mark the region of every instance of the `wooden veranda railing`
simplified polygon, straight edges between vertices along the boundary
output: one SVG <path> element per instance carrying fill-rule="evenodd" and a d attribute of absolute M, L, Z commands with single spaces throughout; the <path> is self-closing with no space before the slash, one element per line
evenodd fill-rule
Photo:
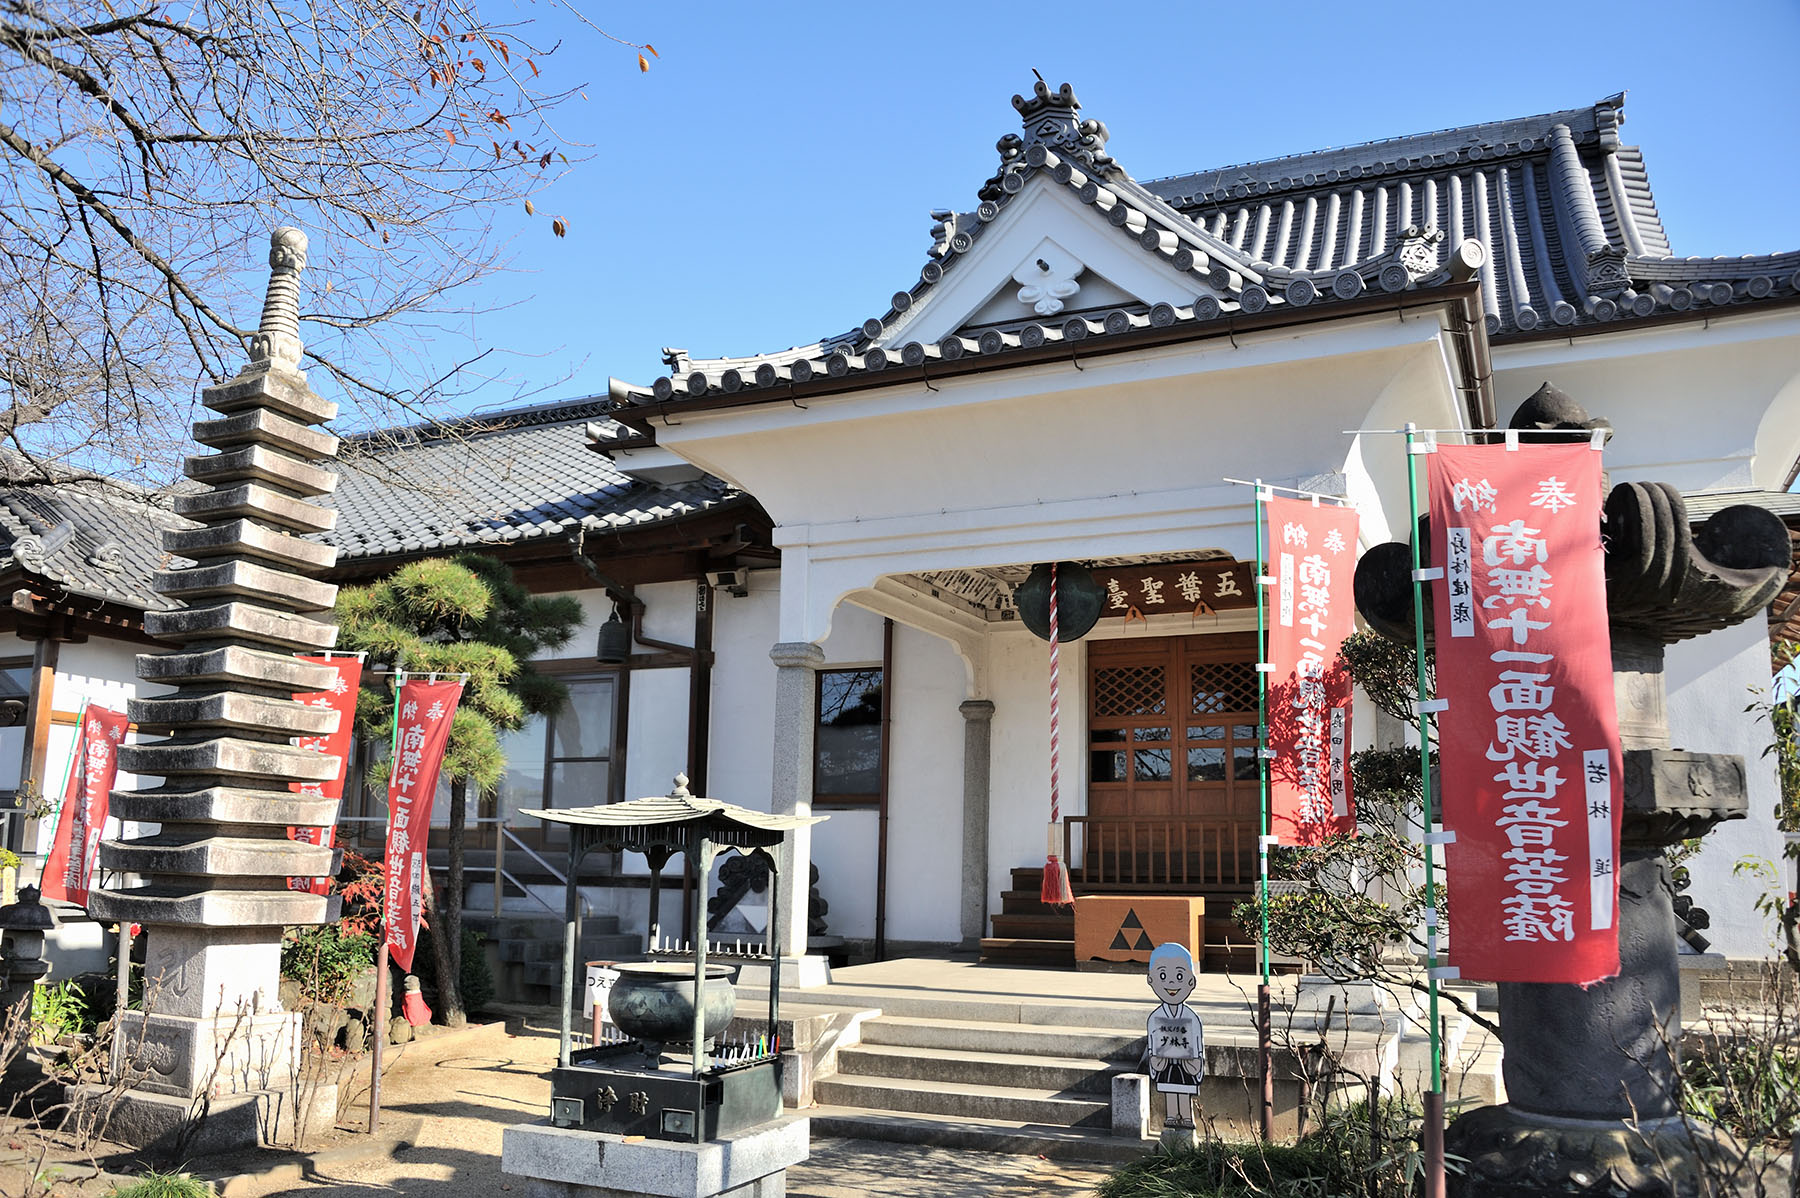
<path fill-rule="evenodd" d="M 1064 816 L 1063 859 L 1071 866 L 1075 883 L 1084 891 L 1174 890 L 1195 891 L 1211 888 L 1248 886 L 1255 878 L 1256 831 L 1253 824 L 1239 820 L 1200 817 L 1134 816 L 1118 817 Z"/>

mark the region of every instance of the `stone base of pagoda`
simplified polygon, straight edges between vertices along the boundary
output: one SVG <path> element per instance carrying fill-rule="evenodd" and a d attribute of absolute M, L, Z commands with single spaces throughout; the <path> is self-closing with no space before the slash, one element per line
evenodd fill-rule
<path fill-rule="evenodd" d="M 1743 1146 L 1722 1130 L 1703 1122 L 1676 1117 L 1638 1122 L 1587 1120 L 1536 1115 L 1509 1105 L 1480 1107 L 1457 1118 L 1446 1131 L 1445 1152 L 1466 1162 L 1462 1169 L 1447 1174 L 1447 1193 L 1453 1198 L 1533 1198 L 1544 1195 L 1602 1195 L 1643 1198 L 1698 1194 L 1736 1195 L 1788 1194 L 1788 1169 L 1775 1161 L 1747 1155 Z"/>
<path fill-rule="evenodd" d="M 66 1097 L 71 1106 L 98 1125 L 104 1121 L 103 1139 L 154 1155 L 185 1158 L 259 1147 L 286 1148 L 303 1147 L 335 1128 L 339 1085 L 290 1086 L 225 1094 L 215 1097 L 191 1098 L 133 1090 L 120 1095 L 104 1084 L 69 1087 Z"/>

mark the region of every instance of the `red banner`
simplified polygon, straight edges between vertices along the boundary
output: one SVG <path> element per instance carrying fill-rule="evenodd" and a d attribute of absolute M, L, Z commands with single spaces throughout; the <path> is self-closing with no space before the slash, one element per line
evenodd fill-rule
<path fill-rule="evenodd" d="M 57 825 L 56 836 L 41 878 L 41 896 L 86 906 L 96 865 L 100 839 L 108 816 L 111 792 L 116 778 L 119 747 L 129 727 L 126 715 L 89 703 L 82 716 Z"/>
<path fill-rule="evenodd" d="M 1432 564 L 1444 566 L 1445 578 L 1433 587 L 1437 690 L 1448 706 L 1438 718 L 1444 825 L 1455 837 L 1445 852 L 1451 914 L 1450 958 L 1465 979 L 1586 984 L 1614 976 L 1619 968 L 1616 910 L 1621 763 L 1607 617 L 1601 526 L 1603 491 L 1600 453 L 1588 445 L 1441 446 L 1429 461 Z"/>
<path fill-rule="evenodd" d="M 299 738 L 298 747 L 334 755 L 338 758 L 338 771 L 333 779 L 322 782 L 290 783 L 290 790 L 305 796 L 341 801 L 353 731 L 355 709 L 362 668 L 361 658 L 357 656 L 298 655 L 300 661 L 333 668 L 337 675 L 327 691 L 296 693 L 293 699 L 312 706 L 336 710 L 339 714 L 338 730 L 332 734 Z M 334 843 L 334 826 L 318 827 L 289 827 L 289 839 L 329 847 Z M 330 878 L 289 878 L 290 889 L 324 895 L 329 892 Z"/>
<path fill-rule="evenodd" d="M 1315 845 L 1335 833 L 1354 833 L 1356 827 L 1348 761 L 1351 732 L 1352 683 L 1338 653 L 1343 640 L 1354 630 L 1353 583 L 1359 520 L 1353 508 L 1293 499 L 1266 499 L 1268 572 L 1277 580 L 1270 590 L 1267 660 L 1273 667 L 1268 684 L 1268 746 L 1275 751 L 1270 770 L 1270 831 L 1282 844 Z"/>
<path fill-rule="evenodd" d="M 461 682 L 409 680 L 402 684 L 388 791 L 389 817 L 386 854 L 387 893 L 384 908 L 386 934 L 392 958 L 407 972 L 411 972 L 422 905 L 422 887 L 427 884 L 425 856 L 438 777 L 453 717 L 462 692 Z"/>

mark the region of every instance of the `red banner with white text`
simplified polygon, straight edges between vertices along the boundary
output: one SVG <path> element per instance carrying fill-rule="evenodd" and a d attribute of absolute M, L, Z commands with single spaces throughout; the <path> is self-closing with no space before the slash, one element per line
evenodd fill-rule
<path fill-rule="evenodd" d="M 1465 980 L 1588 984 L 1618 973 L 1617 880 L 1621 762 L 1608 628 L 1601 528 L 1603 484 L 1600 452 L 1583 445 L 1441 446 L 1428 460 L 1433 563 L 1446 573 L 1433 587 L 1438 698 L 1448 701 L 1438 722 L 1444 824 L 1455 837 L 1445 850 L 1451 914 L 1449 956 Z"/>
<path fill-rule="evenodd" d="M 1274 667 L 1268 679 L 1268 744 L 1274 751 L 1269 774 L 1270 832 L 1284 845 L 1316 845 L 1335 833 L 1354 833 L 1356 827 L 1348 757 L 1351 733 L 1352 683 L 1338 651 L 1354 628 L 1353 584 L 1359 521 L 1353 508 L 1294 499 L 1265 499 L 1269 573 L 1276 581 L 1270 589 L 1267 660 Z"/>
<path fill-rule="evenodd" d="M 117 776 L 118 750 L 130 726 L 126 715 L 89 703 L 81 718 L 53 845 L 43 871 L 40 885 L 42 897 L 86 906 L 97 863 L 99 844 L 109 812 L 110 794 Z"/>
<path fill-rule="evenodd" d="M 421 912 L 423 886 L 428 885 L 425 859 L 437 782 L 462 684 L 456 681 L 407 680 L 401 685 L 388 792 L 389 815 L 386 854 L 385 932 L 391 955 L 404 971 L 411 972 Z"/>
<path fill-rule="evenodd" d="M 294 700 L 308 705 L 338 711 L 339 719 L 337 731 L 326 735 L 299 738 L 298 747 L 337 756 L 338 768 L 335 778 L 322 782 L 290 783 L 290 790 L 304 796 L 341 801 L 354 725 L 354 715 L 362 669 L 362 659 L 355 655 L 298 655 L 300 661 L 332 668 L 337 675 L 326 691 L 295 693 Z M 289 839 L 330 848 L 334 841 L 334 826 L 289 827 Z M 289 889 L 323 895 L 329 892 L 330 878 L 289 878 Z"/>

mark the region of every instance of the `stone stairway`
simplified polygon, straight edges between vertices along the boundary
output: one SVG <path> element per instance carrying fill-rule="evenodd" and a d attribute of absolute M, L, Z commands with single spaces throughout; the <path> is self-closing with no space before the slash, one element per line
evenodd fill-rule
<path fill-rule="evenodd" d="M 861 1044 L 837 1050 L 837 1074 L 818 1080 L 814 1092 L 821 1105 L 811 1113 L 818 1134 L 1081 1159 L 1131 1159 L 1144 1151 L 1140 1141 L 1112 1138 L 1110 1098 L 1113 1075 L 1136 1069 L 1145 1043 L 1140 1028 L 1038 1025 L 1009 1022 L 884 1015 L 861 1023 Z"/>
<path fill-rule="evenodd" d="M 500 967 L 496 979 L 497 997 L 502 1001 L 551 1006 L 559 1004 L 564 940 L 564 922 L 547 914 L 503 912 L 499 919 L 473 912 L 465 913 L 465 924 L 482 932 L 495 944 Z M 592 916 L 583 919 L 577 949 L 576 987 L 585 983 L 585 962 L 597 960 L 637 960 L 643 956 L 643 940 L 639 934 L 620 934 L 618 916 Z"/>

